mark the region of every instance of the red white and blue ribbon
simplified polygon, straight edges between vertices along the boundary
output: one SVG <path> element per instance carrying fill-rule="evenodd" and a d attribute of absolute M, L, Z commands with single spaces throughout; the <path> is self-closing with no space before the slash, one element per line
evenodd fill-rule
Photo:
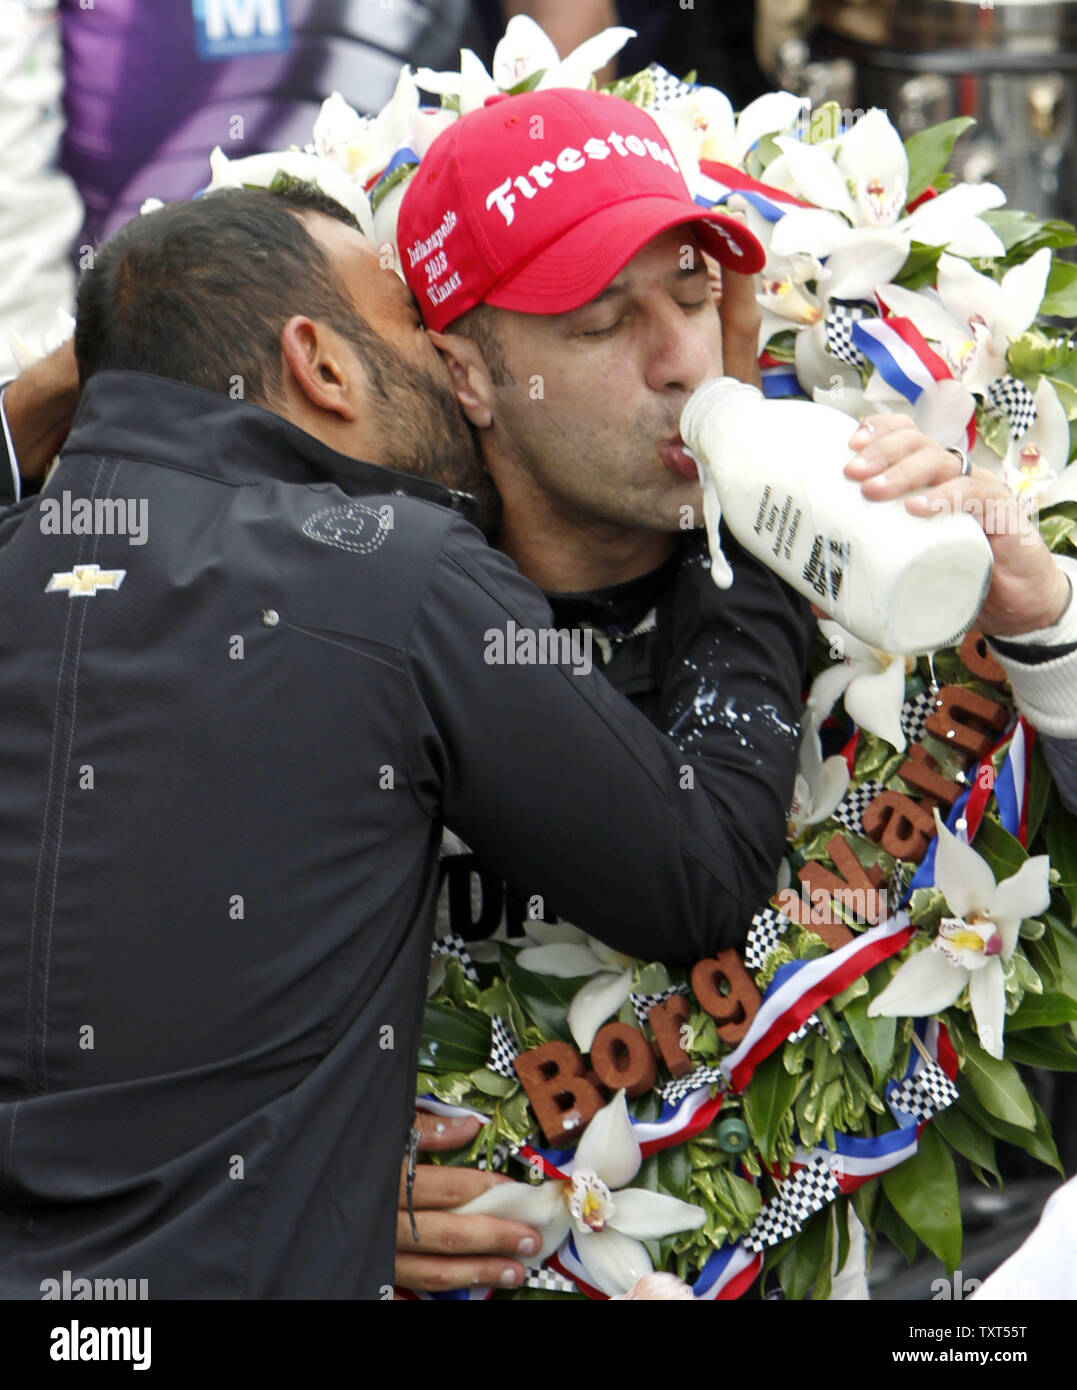
<path fill-rule="evenodd" d="M 721 1060 L 719 1065 L 738 1093 L 746 1087 L 757 1066 L 811 1016 L 819 1005 L 825 1003 L 874 966 L 899 951 L 912 939 L 915 929 L 903 913 L 898 913 L 882 924 L 857 935 L 851 942 L 822 958 L 788 963 L 777 971 L 744 1038 L 735 1050 Z"/>
<path fill-rule="evenodd" d="M 863 318 L 854 323 L 851 330 L 852 343 L 875 368 L 891 388 L 897 391 L 911 403 L 915 403 L 926 389 L 933 387 L 935 383 L 952 377 L 952 373 L 943 359 L 931 347 L 910 319 L 895 316 L 887 318 Z M 974 409 L 966 427 L 967 447 L 972 448 L 976 438 L 975 415 Z"/>
<path fill-rule="evenodd" d="M 397 148 L 385 168 L 368 183 L 365 190 L 372 200 L 376 200 L 379 186 L 402 166 L 418 166 L 421 158 L 408 145 L 404 144 Z"/>
<path fill-rule="evenodd" d="M 851 329 L 853 344 L 872 364 L 888 384 L 913 404 L 925 389 L 952 375 L 943 359 L 933 351 L 909 318 L 891 317 L 858 320 Z"/>
<path fill-rule="evenodd" d="M 713 1121 L 723 1103 L 721 1094 L 711 1097 L 709 1083 L 704 1083 L 700 1088 L 691 1092 L 675 1105 L 665 1104 L 655 1121 L 643 1121 L 630 1116 L 634 1135 L 639 1143 L 643 1158 L 667 1148 L 683 1143 L 705 1130 Z M 540 1164 L 544 1175 L 552 1179 L 569 1180 L 576 1149 L 543 1149 L 526 1143 L 520 1148 L 518 1157 L 524 1162 Z"/>
<path fill-rule="evenodd" d="M 741 196 L 751 203 L 762 216 L 771 222 L 776 222 L 793 208 L 812 208 L 811 204 L 802 201 L 790 194 L 752 178 L 740 169 L 713 161 L 700 161 L 700 176 L 695 182 L 695 201 L 702 206 L 711 207 L 725 202 L 733 195 Z"/>
<path fill-rule="evenodd" d="M 956 834 L 962 827 L 969 843 L 974 840 L 992 794 L 994 793 L 1002 826 L 1027 847 L 1028 791 L 1035 731 L 1020 715 L 1016 722 L 982 758 L 971 778 L 971 786 L 957 798 L 946 818 L 947 828 Z M 906 900 L 918 889 L 934 885 L 934 867 L 937 838 L 933 838 L 906 892 Z M 996 777 L 993 758 L 1009 740 L 1009 748 Z"/>
<path fill-rule="evenodd" d="M 761 1271 L 763 1262 L 762 1254 L 749 1250 L 737 1243 L 725 1245 L 709 1257 L 692 1287 L 697 1299 L 712 1301 L 728 1301 L 738 1299 L 749 1288 Z"/>
<path fill-rule="evenodd" d="M 803 397 L 805 393 L 800 383 L 793 363 L 779 362 L 765 354 L 759 358 L 763 392 L 766 399 L 777 399 L 785 397 Z"/>

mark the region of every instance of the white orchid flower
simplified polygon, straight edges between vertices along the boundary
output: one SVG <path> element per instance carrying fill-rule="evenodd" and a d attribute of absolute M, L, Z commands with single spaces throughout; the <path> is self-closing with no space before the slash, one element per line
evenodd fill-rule
<path fill-rule="evenodd" d="M 906 961 L 880 995 L 869 1005 L 868 1016 L 917 1017 L 939 1013 L 955 1003 L 967 985 L 981 1045 L 993 1057 L 1002 1058 L 1005 1011 L 1005 963 L 1014 955 L 1022 919 L 1037 916 L 1049 906 L 1048 857 L 1043 855 L 1028 859 L 1015 874 L 997 883 L 985 859 L 947 829 L 935 810 L 938 838 L 935 861 L 935 880 L 953 916 L 942 920 L 936 940 Z"/>
<path fill-rule="evenodd" d="M 878 297 L 894 314 L 909 318 L 924 337 L 936 343 L 953 376 L 970 390 L 983 393 L 992 382 L 1007 374 L 1006 354 L 1010 343 L 1032 324 L 1043 299 L 1052 256 L 1050 248 L 1041 248 L 1030 259 L 1006 272 L 1001 282 L 975 271 L 966 261 L 945 253 L 939 258 L 937 291 L 912 291 L 890 283 L 879 286 Z"/>
<path fill-rule="evenodd" d="M 418 88 L 407 64 L 402 69 L 391 101 L 374 117 L 362 117 L 335 91 L 323 104 L 314 127 L 314 142 L 307 150 L 335 163 L 365 192 L 369 192 L 399 149 L 408 149 L 421 161 L 435 138 L 458 118 L 452 110 L 421 108 Z M 409 178 L 404 177 L 375 201 L 372 235 L 378 245 L 396 246 L 397 213 Z M 398 257 L 394 259 L 394 267 L 403 279 Z"/>
<path fill-rule="evenodd" d="M 795 123 L 808 103 L 807 99 L 782 91 L 765 94 L 751 103 L 736 118 L 730 99 L 715 87 L 701 86 L 675 99 L 664 108 L 663 114 L 693 132 L 698 140 L 696 158 L 741 166 L 748 153 L 764 135 L 785 132 Z"/>
<path fill-rule="evenodd" d="M 1077 465 L 1067 465 L 1070 445 L 1070 431 L 1066 413 L 1052 384 L 1043 375 L 1035 393 L 1036 419 L 1020 439 L 1011 439 L 1002 463 L 1002 477 L 1023 508 L 1030 513 L 1059 502 L 1077 500 Z"/>
<path fill-rule="evenodd" d="M 947 247 L 954 256 L 982 258 L 1005 255 L 1005 247 L 998 235 L 982 220 L 981 213 L 1003 206 L 1007 198 L 1001 188 L 991 183 L 973 184 L 961 183 L 923 202 L 912 212 L 899 220 L 894 229 L 924 245 Z"/>
<path fill-rule="evenodd" d="M 421 66 L 414 77 L 422 89 L 458 100 L 461 115 L 481 108 L 488 97 L 502 91 L 508 91 L 539 73 L 538 88 L 589 88 L 594 73 L 605 66 L 635 34 L 634 30 L 619 26 L 608 28 L 581 44 L 562 61 L 553 42 L 537 23 L 525 14 L 511 17 L 493 56 L 491 74 L 472 50 L 461 50 L 461 72 L 437 72 Z"/>
<path fill-rule="evenodd" d="M 994 184 L 962 184 L 922 203 L 913 213 L 902 216 L 908 190 L 909 168 L 903 141 L 885 113 L 873 107 L 844 135 L 811 144 L 786 136 L 776 138 L 783 155 L 769 164 L 765 172 L 767 182 L 797 195 L 855 228 L 889 228 L 904 239 L 907 248 L 913 239 L 928 245 L 949 246 L 955 254 L 970 256 L 1002 256 L 1006 250 L 997 235 L 981 220 L 980 213 L 1005 204 L 1003 191 Z"/>
<path fill-rule="evenodd" d="M 663 1194 L 626 1186 L 636 1175 L 643 1161 L 622 1090 L 591 1120 L 574 1154 L 567 1180 L 550 1180 L 540 1184 L 501 1183 L 456 1210 L 464 1214 L 488 1214 L 529 1224 L 540 1231 L 543 1242 L 535 1263 L 542 1263 L 571 1234 L 589 1283 L 612 1298 L 626 1293 L 654 1268 L 643 1242 L 704 1225 L 704 1209 Z"/>
<path fill-rule="evenodd" d="M 369 201 L 361 188 L 332 160 L 296 150 L 271 152 L 230 161 L 218 145 L 211 154 L 211 179 L 208 187 L 209 191 L 223 188 L 270 187 L 279 172 L 312 185 L 339 203 L 354 216 L 364 234 L 373 240 L 373 224 Z"/>
<path fill-rule="evenodd" d="M 440 96 L 453 98 L 458 105 L 459 114 L 464 115 L 481 108 L 489 96 L 495 95 L 500 89 L 476 54 L 471 49 L 461 49 L 460 54 L 460 72 L 437 72 L 425 67 L 417 68 L 414 79 L 422 89 Z"/>
<path fill-rule="evenodd" d="M 842 801 L 847 791 L 850 778 L 849 768 L 844 757 L 835 755 L 823 760 L 818 728 L 811 717 L 804 719 L 798 758 L 798 768 L 787 826 L 787 840 L 796 841 L 809 826 L 826 820 Z"/>
<path fill-rule="evenodd" d="M 896 223 L 904 207 L 908 188 L 909 169 L 903 141 L 884 111 L 872 107 L 851 129 L 834 139 L 811 144 L 786 135 L 775 139 L 785 158 L 787 172 L 805 199 L 817 207 L 842 214 L 853 227 L 889 227 Z M 772 177 L 773 163 L 767 169 L 768 182 Z"/>
<path fill-rule="evenodd" d="M 457 117 L 454 112 L 421 108 L 417 84 L 409 66 L 403 65 L 392 98 L 374 117 L 360 116 L 336 91 L 324 101 L 315 124 L 310 151 L 334 162 L 366 191 L 400 147 L 407 146 L 421 159 L 434 138 Z"/>
<path fill-rule="evenodd" d="M 586 40 L 569 53 L 559 64 L 546 70 L 539 84 L 539 89 L 564 88 L 586 89 L 590 86 L 593 75 L 607 65 L 636 34 L 635 30 L 622 26 L 612 26 Z M 498 58 L 495 49 L 495 67 Z M 516 16 L 519 21 L 525 16 Z M 509 27 L 515 22 L 510 20 Z M 505 39 L 509 37 L 507 29 Z"/>
<path fill-rule="evenodd" d="M 523 969 L 560 978 L 593 977 L 577 991 L 569 1007 L 567 1018 L 570 1030 L 580 1052 L 588 1053 L 600 1024 L 618 1011 L 632 991 L 632 958 L 607 946 L 568 923 L 552 924 L 529 919 L 524 925 L 525 933 L 535 944 L 524 947 L 517 954 L 517 962 Z"/>
<path fill-rule="evenodd" d="M 819 628 L 830 644 L 831 652 L 840 652 L 844 658 L 815 677 L 806 705 L 806 713 L 820 728 L 839 696 L 843 695 L 846 712 L 859 727 L 886 740 L 899 752 L 904 751 L 906 743 L 900 720 L 905 692 L 905 680 L 909 667 L 905 657 L 880 651 L 864 643 L 833 621 L 820 619 Z"/>

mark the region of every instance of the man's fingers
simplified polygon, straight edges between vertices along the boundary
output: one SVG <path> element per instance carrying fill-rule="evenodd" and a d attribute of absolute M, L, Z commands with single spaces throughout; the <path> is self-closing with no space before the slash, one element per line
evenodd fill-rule
<path fill-rule="evenodd" d="M 921 447 L 930 446 L 938 452 L 942 459 L 954 458 L 910 424 L 878 435 L 870 436 L 864 443 L 851 445 L 855 452 L 845 465 L 846 476 L 861 479 L 881 471 Z M 854 433 L 853 440 L 858 438 Z"/>
<path fill-rule="evenodd" d="M 958 463 L 954 457 L 945 453 L 936 445 L 926 442 L 912 449 L 880 471 L 874 472 L 861 480 L 861 489 L 864 497 L 872 501 L 884 501 L 894 499 L 914 490 L 929 488 L 952 480 Z"/>
<path fill-rule="evenodd" d="M 440 1292 L 479 1286 L 508 1288 L 518 1286 L 524 1277 L 524 1268 L 519 1262 L 487 1257 L 470 1257 L 452 1258 L 413 1254 L 397 1254 L 395 1268 L 395 1284 L 415 1291 Z"/>
<path fill-rule="evenodd" d="M 975 516 L 989 534 L 1033 532 L 1035 528 L 1022 518 L 1019 505 L 1006 488 L 990 475 L 983 475 L 979 469 L 970 475 L 957 477 L 916 492 L 906 499 L 906 508 L 911 514 L 925 516 L 962 511 Z"/>
<path fill-rule="evenodd" d="M 905 414 L 889 413 L 883 413 L 863 417 L 858 427 L 850 439 L 850 446 L 859 449 L 900 429 L 916 429 L 913 420 Z"/>
<path fill-rule="evenodd" d="M 414 1240 L 408 1213 L 402 1210 L 397 1212 L 397 1250 L 403 1253 L 424 1253 L 462 1255 L 500 1255 L 523 1259 L 534 1258 L 541 1246 L 540 1237 L 534 1229 L 518 1222 L 481 1214 L 461 1215 L 449 1212 L 426 1210 L 416 1210 L 416 1227 L 420 1237 L 418 1243 Z"/>
<path fill-rule="evenodd" d="M 505 1176 L 472 1168 L 421 1163 L 416 1166 L 412 1202 L 414 1208 L 449 1209 L 466 1203 L 497 1184 L 511 1181 Z M 402 1164 L 398 1203 L 400 1207 L 406 1207 L 406 1163 Z"/>
<path fill-rule="evenodd" d="M 479 1132 L 482 1123 L 475 1116 L 452 1118 L 422 1111 L 415 1111 L 414 1124 L 421 1136 L 419 1147 L 420 1151 L 434 1152 L 458 1148 L 470 1142 Z"/>

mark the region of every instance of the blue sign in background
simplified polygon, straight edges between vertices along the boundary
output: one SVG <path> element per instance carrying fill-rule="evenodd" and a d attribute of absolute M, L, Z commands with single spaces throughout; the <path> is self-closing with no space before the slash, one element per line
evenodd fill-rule
<path fill-rule="evenodd" d="M 284 51 L 289 48 L 291 40 L 286 10 L 286 0 L 192 0 L 198 54 L 205 61 Z"/>

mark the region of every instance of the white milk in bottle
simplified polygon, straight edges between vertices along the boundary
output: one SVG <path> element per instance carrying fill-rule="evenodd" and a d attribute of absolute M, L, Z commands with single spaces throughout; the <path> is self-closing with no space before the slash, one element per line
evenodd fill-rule
<path fill-rule="evenodd" d="M 981 527 L 973 517 L 958 511 L 917 518 L 906 511 L 903 498 L 880 503 L 864 498 L 859 483 L 844 477 L 843 469 L 852 454 L 848 441 L 856 426 L 851 417 L 835 408 L 806 401 L 765 399 L 758 389 L 728 377 L 701 385 L 681 414 L 681 436 L 698 463 L 714 582 L 724 588 L 732 582 L 732 572 L 720 548 L 718 525 L 721 517 L 740 544 L 859 639 L 878 649 L 909 656 L 950 646 L 972 625 L 990 584 L 993 552 Z"/>

